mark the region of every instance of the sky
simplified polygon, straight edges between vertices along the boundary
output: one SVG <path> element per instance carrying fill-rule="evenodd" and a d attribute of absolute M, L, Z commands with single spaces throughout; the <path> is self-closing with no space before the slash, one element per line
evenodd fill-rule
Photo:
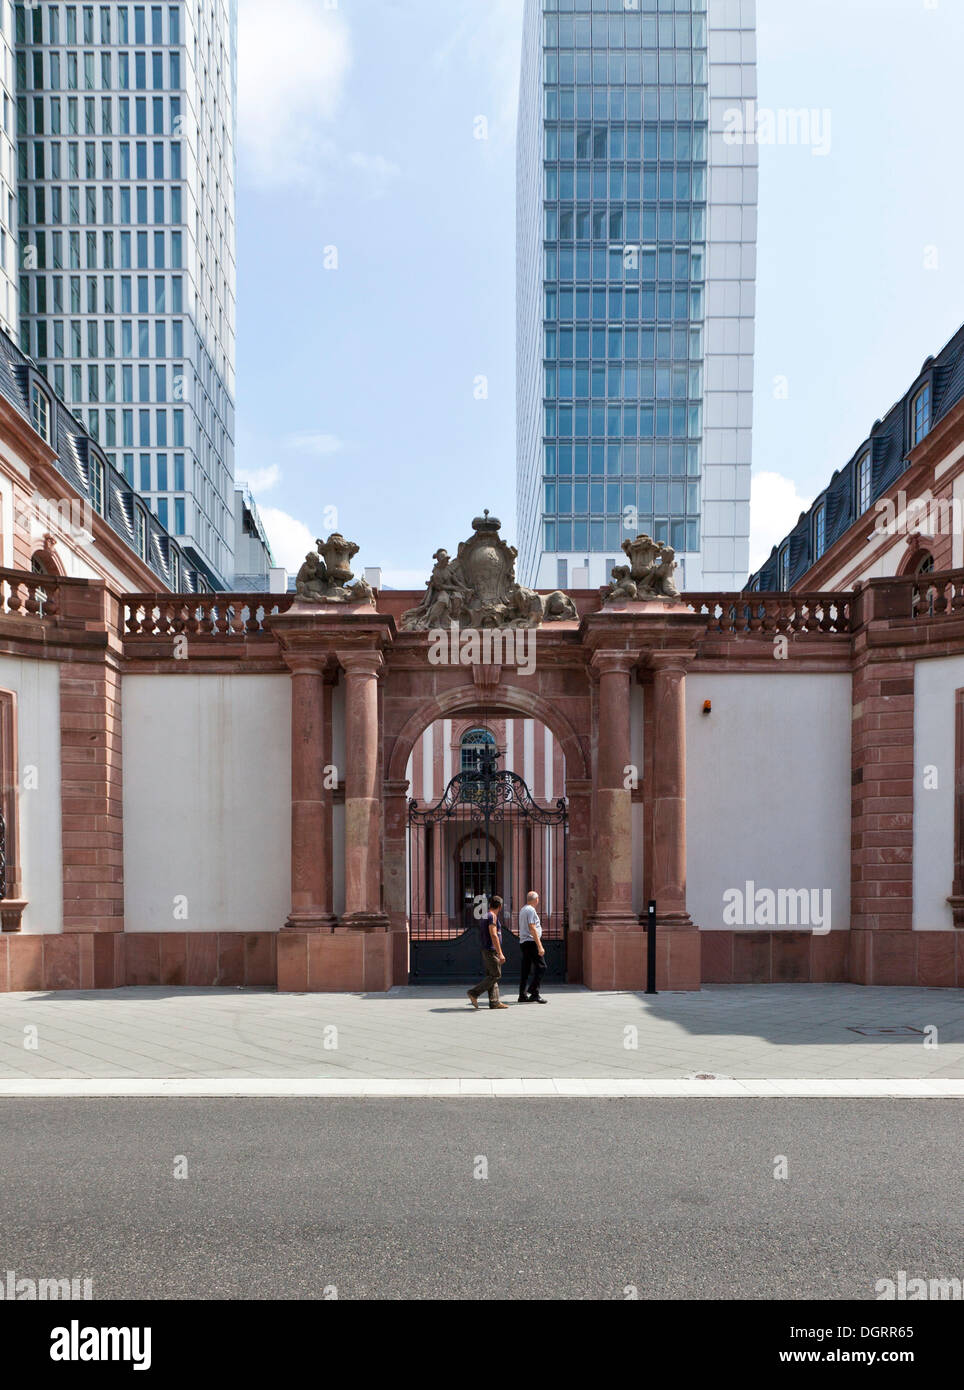
<path fill-rule="evenodd" d="M 239 48 L 237 473 L 252 487 L 278 562 L 296 571 L 315 539 L 337 529 L 362 546 L 355 567 L 380 566 L 387 586 L 421 587 L 439 545 L 453 550 L 485 507 L 502 519 L 505 538 L 515 544 L 515 123 L 523 0 L 240 0 Z M 812 144 L 761 145 L 751 567 L 757 567 L 915 377 L 964 320 L 964 183 L 958 146 L 964 13 L 962 0 L 758 0 L 759 106 L 766 111 L 811 111 Z"/>

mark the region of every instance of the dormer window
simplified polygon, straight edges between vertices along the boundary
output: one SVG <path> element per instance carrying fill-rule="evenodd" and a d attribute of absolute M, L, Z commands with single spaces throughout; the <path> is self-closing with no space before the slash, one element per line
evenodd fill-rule
<path fill-rule="evenodd" d="M 101 516 L 105 515 L 104 504 L 104 480 L 105 472 L 103 462 L 95 456 L 91 456 L 89 464 L 90 488 L 90 500 L 95 511 Z"/>
<path fill-rule="evenodd" d="M 856 482 L 857 511 L 860 516 L 869 509 L 871 502 L 872 476 L 872 467 L 871 454 L 869 450 L 859 458 L 856 468 Z"/>
<path fill-rule="evenodd" d="M 931 387 L 928 383 L 918 392 L 913 401 L 912 408 L 912 435 L 914 447 L 920 443 L 931 429 Z"/>
<path fill-rule="evenodd" d="M 825 552 L 826 548 L 826 506 L 822 504 L 815 512 L 813 522 L 813 539 L 814 561 L 820 560 Z"/>
<path fill-rule="evenodd" d="M 135 522 L 136 532 L 136 552 L 141 559 L 146 559 L 147 551 L 147 537 L 148 527 L 146 514 L 139 506 L 136 510 Z"/>
<path fill-rule="evenodd" d="M 778 590 L 781 592 L 788 592 L 790 585 L 790 566 L 789 545 L 784 545 L 779 553 L 778 562 Z"/>
<path fill-rule="evenodd" d="M 37 432 L 46 443 L 50 443 L 51 434 L 50 423 L 51 416 L 49 399 L 44 391 L 35 382 L 31 389 L 31 418 L 33 426 Z"/>

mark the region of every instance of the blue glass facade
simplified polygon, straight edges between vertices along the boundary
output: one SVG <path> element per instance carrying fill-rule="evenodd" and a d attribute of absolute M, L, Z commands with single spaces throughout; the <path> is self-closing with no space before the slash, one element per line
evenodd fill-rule
<path fill-rule="evenodd" d="M 589 566 L 600 583 L 625 539 L 643 530 L 687 556 L 698 556 L 702 548 L 705 342 L 710 141 L 710 86 L 706 0 L 528 0 L 520 118 L 519 201 L 519 502 L 522 572 L 528 581 L 552 585 L 563 578 L 558 561 Z"/>

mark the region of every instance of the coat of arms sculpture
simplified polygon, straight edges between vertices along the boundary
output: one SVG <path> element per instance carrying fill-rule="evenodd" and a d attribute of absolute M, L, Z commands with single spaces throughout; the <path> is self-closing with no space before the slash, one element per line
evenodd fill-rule
<path fill-rule="evenodd" d="M 518 552 L 500 537 L 501 522 L 487 511 L 473 521 L 474 537 L 460 544 L 455 560 L 442 548 L 432 556 L 435 563 L 425 596 L 420 604 L 403 615 L 401 625 L 403 631 L 425 631 L 447 629 L 455 625 L 465 628 L 535 628 L 545 621 L 575 620 L 579 617 L 573 601 L 560 590 L 544 596 L 517 583 L 515 576 L 515 563 Z"/>

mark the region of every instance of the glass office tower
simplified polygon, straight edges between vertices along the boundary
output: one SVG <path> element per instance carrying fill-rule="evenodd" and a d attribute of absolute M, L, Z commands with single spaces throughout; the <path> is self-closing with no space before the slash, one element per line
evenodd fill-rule
<path fill-rule="evenodd" d="M 756 215 L 756 147 L 724 140 L 725 113 L 756 97 L 754 0 L 526 0 L 518 147 L 518 507 L 521 576 L 538 587 L 603 584 L 624 540 L 644 531 L 677 549 L 683 583 L 690 589 L 742 589 L 748 568 Z"/>
<path fill-rule="evenodd" d="M 37 4 L 16 7 L 20 342 L 118 467 L 219 589 L 232 577 L 234 544 L 235 184 L 236 0 L 170 0 L 162 4 Z"/>
<path fill-rule="evenodd" d="M 0 0 L 0 101 L 2 105 L 0 124 L 0 328 L 17 343 L 19 331 L 16 220 L 16 107 L 14 91 L 15 69 L 13 46 L 15 28 L 13 5 L 7 0 Z"/>

